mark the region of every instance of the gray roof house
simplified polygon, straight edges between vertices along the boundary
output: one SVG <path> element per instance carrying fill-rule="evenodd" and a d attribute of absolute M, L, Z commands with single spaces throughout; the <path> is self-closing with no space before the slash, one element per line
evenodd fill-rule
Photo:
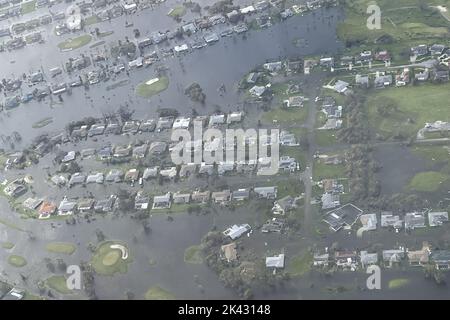
<path fill-rule="evenodd" d="M 231 197 L 231 191 L 229 190 L 222 190 L 224 191 L 214 192 L 213 192 L 211 196 L 213 201 L 216 203 L 224 204 L 230 201 Z"/>
<path fill-rule="evenodd" d="M 416 228 L 421 228 L 426 227 L 425 222 L 425 216 L 423 212 L 411 212 L 413 213 L 409 213 L 405 214 L 405 229 L 408 230 L 413 230 Z"/>
<path fill-rule="evenodd" d="M 205 203 L 209 201 L 211 194 L 211 192 L 209 191 L 202 191 L 204 192 L 198 191 L 194 191 L 191 196 L 192 201 L 195 202 Z"/>
<path fill-rule="evenodd" d="M 123 181 L 124 173 L 122 170 L 118 169 L 113 169 L 111 170 L 110 170 L 105 179 L 108 182 L 121 182 Z"/>
<path fill-rule="evenodd" d="M 93 173 L 87 176 L 86 181 L 87 184 L 92 183 L 94 183 L 103 184 L 104 180 L 104 176 L 102 172 L 96 172 L 98 173 Z"/>
<path fill-rule="evenodd" d="M 138 191 L 135 198 L 135 210 L 147 210 L 150 201 L 150 197 L 143 192 L 142 191 Z"/>
<path fill-rule="evenodd" d="M 158 172 L 159 168 L 158 166 L 154 166 L 156 167 L 147 168 L 144 170 L 142 178 L 145 180 L 149 179 L 150 178 L 156 178 L 158 176 Z"/>
<path fill-rule="evenodd" d="M 102 212 L 107 213 L 105 212 L 110 212 L 114 209 L 113 208 L 116 198 L 116 196 L 112 195 L 108 197 L 108 198 L 100 200 L 97 201 L 94 206 L 94 211 L 97 212 Z"/>
<path fill-rule="evenodd" d="M 186 204 L 190 202 L 191 198 L 191 194 L 189 193 L 183 193 L 177 192 L 173 194 L 173 202 L 176 204 Z"/>
<path fill-rule="evenodd" d="M 250 195 L 249 189 L 239 189 L 232 192 L 232 199 L 235 201 L 240 201 L 247 200 L 249 197 L 249 193 Z"/>
<path fill-rule="evenodd" d="M 72 175 L 69 181 L 69 187 L 70 187 L 77 184 L 82 184 L 84 183 L 86 179 L 86 175 L 82 174 L 84 173 L 77 172 Z"/>
<path fill-rule="evenodd" d="M 146 154 L 148 147 L 148 145 L 147 144 L 143 144 L 139 146 L 138 146 L 133 149 L 132 154 L 134 158 L 144 158 Z"/>
<path fill-rule="evenodd" d="M 193 163 L 189 163 L 181 165 L 179 175 L 181 177 L 187 177 L 195 173 L 197 169 L 197 164 Z"/>
<path fill-rule="evenodd" d="M 171 194 L 169 191 L 167 194 L 160 196 L 155 196 L 153 199 L 153 204 L 152 209 L 161 209 L 170 208 L 171 204 Z"/>
<path fill-rule="evenodd" d="M 257 196 L 258 198 L 275 199 L 276 199 L 277 195 L 277 187 L 275 186 L 271 186 L 269 187 L 255 187 L 253 190 L 253 191 Z"/>
<path fill-rule="evenodd" d="M 295 198 L 291 196 L 287 196 L 274 202 L 274 205 L 272 209 L 272 213 L 274 214 L 283 215 L 289 211 L 293 210 L 297 207 L 296 202 L 296 198 Z"/>
<path fill-rule="evenodd" d="M 165 152 L 167 148 L 167 143 L 163 142 L 155 141 L 157 142 L 153 142 L 150 144 L 149 153 L 150 154 L 161 154 Z"/>

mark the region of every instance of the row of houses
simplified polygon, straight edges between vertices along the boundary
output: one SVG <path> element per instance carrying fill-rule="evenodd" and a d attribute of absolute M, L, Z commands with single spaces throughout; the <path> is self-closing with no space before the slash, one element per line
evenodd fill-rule
<path fill-rule="evenodd" d="M 450 250 L 433 250 L 427 242 L 424 242 L 422 248 L 417 250 L 413 250 L 403 247 L 391 249 L 383 250 L 379 252 L 363 250 L 359 251 L 355 250 L 336 250 L 331 253 L 326 250 L 323 252 L 317 252 L 314 254 L 313 267 L 324 268 L 335 266 L 340 269 L 356 271 L 359 267 L 364 268 L 370 265 L 382 265 L 386 267 L 394 267 L 406 262 L 411 266 L 425 266 L 430 264 L 434 265 L 437 269 L 449 269 L 450 265 Z"/>

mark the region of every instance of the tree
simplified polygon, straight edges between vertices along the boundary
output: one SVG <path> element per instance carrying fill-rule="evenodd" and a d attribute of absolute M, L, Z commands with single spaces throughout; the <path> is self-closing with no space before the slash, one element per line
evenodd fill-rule
<path fill-rule="evenodd" d="M 189 96 L 190 99 L 195 102 L 199 102 L 203 104 L 205 103 L 206 95 L 204 94 L 202 89 L 198 83 L 193 83 L 185 89 L 185 95 Z"/>

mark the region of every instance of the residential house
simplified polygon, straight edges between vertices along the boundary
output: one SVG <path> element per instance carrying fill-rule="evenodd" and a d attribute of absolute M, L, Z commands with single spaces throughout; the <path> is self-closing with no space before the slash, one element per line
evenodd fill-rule
<path fill-rule="evenodd" d="M 393 82 L 392 75 L 388 74 L 390 75 L 377 75 L 374 82 L 375 86 L 375 88 L 379 89 L 387 87 L 391 85 L 392 85 Z"/>
<path fill-rule="evenodd" d="M 368 251 L 361 251 L 360 254 L 360 261 L 363 269 L 370 265 L 374 265 L 377 264 L 378 260 L 378 253 L 368 253 Z"/>
<path fill-rule="evenodd" d="M 225 204 L 231 200 L 231 191 L 227 189 L 228 190 L 225 190 L 217 192 L 212 192 L 211 197 L 214 202 L 220 204 Z"/>
<path fill-rule="evenodd" d="M 177 192 L 173 194 L 173 202 L 176 204 L 186 204 L 190 203 L 191 198 L 191 194 L 189 193 L 185 193 Z"/>
<path fill-rule="evenodd" d="M 292 96 L 282 102 L 285 104 L 283 105 L 287 108 L 296 107 L 303 107 L 303 103 L 308 99 L 303 96 Z"/>
<path fill-rule="evenodd" d="M 283 64 L 281 61 L 278 61 L 274 62 L 270 62 L 263 64 L 263 68 L 268 71 L 274 73 L 272 72 L 277 72 L 282 70 L 283 68 Z"/>
<path fill-rule="evenodd" d="M 151 178 L 156 178 L 158 176 L 158 172 L 159 168 L 158 166 L 154 166 L 156 167 L 147 168 L 144 170 L 142 178 L 145 180 L 147 180 Z"/>
<path fill-rule="evenodd" d="M 418 81 L 427 81 L 429 78 L 429 70 L 426 68 L 421 71 L 416 71 L 415 76 L 415 80 Z"/>
<path fill-rule="evenodd" d="M 413 251 L 408 251 L 407 254 L 409 262 L 411 266 L 423 266 L 429 263 L 429 258 L 431 251 L 430 252 L 430 247 L 427 242 L 423 242 L 423 245 L 421 250 Z"/>
<path fill-rule="evenodd" d="M 104 133 L 105 129 L 106 128 L 104 124 L 95 124 L 93 125 L 92 125 L 88 132 L 88 136 L 91 137 L 99 135 L 102 135 Z"/>
<path fill-rule="evenodd" d="M 58 215 L 72 215 L 74 212 L 75 214 L 77 203 L 74 201 L 70 200 L 65 197 L 60 203 L 58 207 Z"/>
<path fill-rule="evenodd" d="M 276 199 L 277 195 L 277 187 L 275 186 L 271 186 L 267 187 L 255 187 L 253 190 L 253 191 L 257 196 L 259 198 L 263 198 L 272 200 Z"/>
<path fill-rule="evenodd" d="M 365 231 L 377 230 L 377 218 L 376 214 L 372 213 L 374 214 L 365 214 L 360 216 L 360 221 Z"/>
<path fill-rule="evenodd" d="M 410 212 L 412 213 L 407 213 L 404 218 L 405 222 L 405 229 L 408 230 L 413 230 L 417 228 L 421 228 L 426 227 L 425 220 L 425 214 L 422 212 Z"/>
<path fill-rule="evenodd" d="M 148 145 L 144 143 L 144 144 L 135 147 L 132 152 L 133 157 L 139 159 L 144 158 L 146 154 L 148 149 Z"/>
<path fill-rule="evenodd" d="M 197 169 L 197 164 L 193 163 L 189 163 L 181 165 L 179 175 L 181 177 L 188 177 L 194 174 L 196 174 L 195 173 Z"/>
<path fill-rule="evenodd" d="M 209 127 L 213 127 L 224 124 L 225 122 L 225 115 L 223 114 L 217 114 L 215 115 L 211 115 L 209 119 Z"/>
<path fill-rule="evenodd" d="M 100 160 L 107 160 L 111 158 L 113 154 L 113 150 L 111 146 L 105 146 L 98 150 L 97 154 Z"/>
<path fill-rule="evenodd" d="M 104 176 L 102 172 L 96 172 L 98 173 L 93 173 L 87 176 L 86 181 L 87 185 L 88 184 L 92 183 L 103 184 L 104 180 Z"/>
<path fill-rule="evenodd" d="M 95 202 L 95 200 L 93 199 L 82 199 L 78 202 L 77 206 L 79 211 L 82 212 L 88 212 L 92 210 L 94 206 Z"/>
<path fill-rule="evenodd" d="M 203 162 L 202 162 L 199 169 L 199 174 L 203 174 L 212 175 L 214 171 L 214 166 L 211 164 L 207 164 Z"/>
<path fill-rule="evenodd" d="M 287 196 L 274 202 L 274 205 L 272 209 L 272 213 L 276 215 L 283 215 L 288 212 L 295 209 L 297 206 L 296 201 L 297 203 L 297 199 L 291 196 Z"/>
<path fill-rule="evenodd" d="M 428 54 L 428 46 L 424 44 L 414 47 L 412 47 L 411 50 L 412 55 L 419 56 L 423 56 Z"/>
<path fill-rule="evenodd" d="M 334 67 L 335 63 L 335 61 L 333 57 L 324 57 L 326 58 L 322 58 L 319 60 L 319 64 L 321 67 L 325 67 L 330 68 Z"/>
<path fill-rule="evenodd" d="M 116 182 L 116 183 L 124 181 L 123 180 L 124 174 L 122 170 L 118 169 L 113 169 L 111 170 L 110 170 L 105 179 L 108 182 Z"/>
<path fill-rule="evenodd" d="M 205 203 L 209 201 L 211 194 L 211 192 L 210 191 L 206 191 L 202 192 L 197 190 L 192 193 L 191 198 L 192 202 L 203 203 Z"/>
<path fill-rule="evenodd" d="M 446 49 L 445 45 L 439 44 L 434 44 L 429 48 L 430 54 L 434 56 L 443 54 L 444 50 Z"/>
<path fill-rule="evenodd" d="M 323 221 L 327 223 L 332 231 L 336 232 L 343 227 L 351 227 L 357 220 L 361 216 L 363 212 L 362 210 L 350 203 L 341 207 L 327 213 L 327 214 Z"/>
<path fill-rule="evenodd" d="M 329 193 L 323 193 L 321 197 L 322 206 L 322 210 L 331 209 L 335 208 L 341 205 L 340 202 L 340 198 L 339 194 Z"/>
<path fill-rule="evenodd" d="M 357 266 L 357 260 L 358 256 L 356 252 L 357 251 L 349 250 L 343 250 L 341 251 L 336 251 L 334 254 L 335 263 L 338 268 L 347 269 L 351 269 L 352 271 L 356 270 Z"/>
<path fill-rule="evenodd" d="M 275 218 L 270 219 L 264 223 L 261 229 L 261 232 L 264 233 L 268 233 L 272 232 L 277 233 L 281 233 L 284 229 L 286 223 L 285 219 L 277 217 L 273 217 Z"/>
<path fill-rule="evenodd" d="M 433 73 L 433 78 L 432 76 L 433 81 L 438 82 L 448 82 L 449 80 L 449 71 L 447 70 L 435 70 Z"/>
<path fill-rule="evenodd" d="M 174 166 L 169 168 L 163 169 L 160 170 L 160 176 L 166 179 L 174 179 L 177 174 L 177 168 Z"/>
<path fill-rule="evenodd" d="M 129 170 L 128 170 L 125 175 L 124 180 L 126 182 L 134 182 L 138 180 L 139 176 L 139 170 L 134 168 Z"/>
<path fill-rule="evenodd" d="M 431 253 L 431 259 L 435 265 L 437 270 L 446 270 L 450 269 L 450 250 L 436 250 Z"/>
<path fill-rule="evenodd" d="M 369 88 L 370 85 L 369 80 L 369 76 L 365 75 L 361 75 L 357 74 L 355 77 L 355 82 L 358 87 L 365 88 Z"/>
<path fill-rule="evenodd" d="M 346 82 L 341 80 L 337 80 L 333 87 L 334 91 L 339 92 L 337 93 L 345 94 L 348 89 L 349 85 L 350 84 Z"/>
<path fill-rule="evenodd" d="M 410 81 L 410 72 L 409 68 L 404 68 L 404 70 L 399 74 L 397 74 L 395 79 L 397 88 L 398 87 L 407 85 Z"/>
<path fill-rule="evenodd" d="M 113 157 L 118 158 L 125 158 L 130 156 L 132 149 L 131 145 L 126 145 L 128 146 L 118 146 L 114 148 L 114 150 Z"/>
<path fill-rule="evenodd" d="M 223 255 L 224 259 L 226 259 L 229 263 L 233 261 L 237 260 L 237 255 L 236 244 L 237 243 L 233 242 L 232 243 L 224 245 L 221 246 L 221 251 Z"/>
<path fill-rule="evenodd" d="M 249 93 L 254 96 L 259 97 L 261 97 L 266 91 L 266 87 L 264 86 L 258 86 L 256 85 L 249 89 Z"/>
<path fill-rule="evenodd" d="M 95 155 L 96 153 L 96 149 L 94 148 L 86 148 L 88 149 L 84 149 L 80 151 L 81 158 L 84 159 L 89 158 Z"/>
<path fill-rule="evenodd" d="M 279 254 L 278 256 L 266 257 L 266 267 L 269 268 L 281 269 L 284 268 L 285 262 L 285 254 Z"/>
<path fill-rule="evenodd" d="M 314 252 L 313 262 L 313 266 L 318 267 L 328 267 L 328 266 L 330 262 L 330 257 L 329 253 L 324 253 L 316 252 L 315 254 Z"/>
<path fill-rule="evenodd" d="M 114 204 L 117 197 L 113 195 L 112 195 L 104 199 L 96 201 L 95 205 L 94 206 L 94 211 L 97 212 L 105 213 L 110 212 L 113 210 Z"/>
<path fill-rule="evenodd" d="M 153 154 L 158 155 L 164 153 L 167 149 L 167 143 L 163 142 L 160 142 L 156 141 L 158 142 L 153 142 L 150 144 L 149 153 L 153 155 Z"/>
<path fill-rule="evenodd" d="M 156 126 L 156 121 L 153 119 L 149 119 L 141 123 L 139 130 L 142 132 L 152 132 L 155 130 Z"/>
<path fill-rule="evenodd" d="M 430 226 L 432 227 L 436 226 L 440 226 L 445 223 L 449 221 L 448 216 L 448 212 L 429 212 L 428 215 L 428 221 Z"/>
<path fill-rule="evenodd" d="M 171 129 L 174 121 L 173 117 L 160 117 L 158 120 L 156 128 L 157 132 L 160 132 L 166 129 Z"/>
<path fill-rule="evenodd" d="M 191 119 L 189 118 L 182 117 L 177 117 L 173 123 L 173 129 L 187 129 L 189 128 Z"/>
<path fill-rule="evenodd" d="M 170 208 L 171 204 L 171 194 L 169 191 L 167 194 L 159 196 L 155 196 L 153 199 L 153 204 L 152 209 L 166 209 Z"/>
<path fill-rule="evenodd" d="M 86 180 L 86 175 L 82 173 L 78 172 L 72 175 L 69 181 L 69 187 L 71 187 L 74 185 L 80 184 L 84 184 Z"/>
<path fill-rule="evenodd" d="M 393 213 L 391 212 L 382 212 L 381 215 L 381 227 L 391 227 L 398 230 L 402 228 L 403 226 L 403 220 L 401 220 L 399 215 L 393 215 Z"/>
<path fill-rule="evenodd" d="M 229 124 L 238 123 L 242 121 L 243 113 L 244 112 L 232 112 L 227 115 L 227 124 Z"/>
<path fill-rule="evenodd" d="M 405 251 L 402 249 L 390 249 L 388 250 L 383 250 L 382 253 L 383 261 L 387 266 L 391 267 L 396 264 L 400 263 L 405 257 Z"/>
<path fill-rule="evenodd" d="M 235 201 L 243 201 L 248 199 L 250 194 L 249 189 L 248 189 L 242 188 L 244 189 L 239 189 L 232 192 L 232 199 Z"/>
<path fill-rule="evenodd" d="M 27 198 L 22 204 L 23 207 L 29 210 L 35 210 L 42 204 L 43 200 L 44 199 L 34 198 Z"/>
<path fill-rule="evenodd" d="M 47 201 L 43 201 L 39 208 L 38 213 L 38 218 L 41 219 L 46 219 L 48 218 L 55 213 L 57 208 L 55 204 L 53 202 Z"/>
<path fill-rule="evenodd" d="M 136 195 L 134 200 L 135 206 L 135 210 L 147 210 L 151 198 L 142 191 L 138 191 Z"/>
<path fill-rule="evenodd" d="M 227 229 L 223 232 L 224 236 L 229 237 L 233 240 L 234 240 L 240 237 L 251 230 L 251 228 L 249 224 L 243 224 L 239 225 L 234 225 Z"/>
<path fill-rule="evenodd" d="M 223 175 L 227 173 L 227 172 L 231 172 L 235 170 L 234 169 L 235 163 L 233 162 L 219 162 L 219 164 L 217 166 L 217 170 L 219 175 Z"/>

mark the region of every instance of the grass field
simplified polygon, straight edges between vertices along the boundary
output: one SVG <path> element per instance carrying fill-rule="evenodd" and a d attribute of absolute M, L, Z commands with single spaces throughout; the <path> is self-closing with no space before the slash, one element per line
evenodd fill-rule
<path fill-rule="evenodd" d="M 58 48 L 61 50 L 72 50 L 80 48 L 90 43 L 92 39 L 91 35 L 86 34 L 75 38 L 69 39 L 58 44 Z"/>
<path fill-rule="evenodd" d="M 14 246 L 14 244 L 10 242 L 2 242 L 0 246 L 4 249 L 12 249 Z"/>
<path fill-rule="evenodd" d="M 46 250 L 53 253 L 57 253 L 70 255 L 74 253 L 76 249 L 76 247 L 74 244 L 70 243 L 53 242 L 55 243 L 50 243 L 46 245 Z"/>
<path fill-rule="evenodd" d="M 175 296 L 168 291 L 158 286 L 153 286 L 146 292 L 145 297 L 146 300 L 175 300 Z"/>
<path fill-rule="evenodd" d="M 160 93 L 165 90 L 166 90 L 169 84 L 169 80 L 167 77 L 163 76 L 161 77 L 160 77 L 158 81 L 154 82 L 155 83 L 147 84 L 146 82 L 139 84 L 136 88 L 136 94 L 140 96 L 145 98 L 149 98 Z"/>
<path fill-rule="evenodd" d="M 95 24 L 100 22 L 100 19 L 95 15 L 91 15 L 93 16 L 88 17 L 85 19 L 83 21 L 84 26 L 87 26 Z"/>
<path fill-rule="evenodd" d="M 199 246 L 195 245 L 187 248 L 184 253 L 184 261 L 187 263 L 195 264 L 199 264 L 203 263 L 203 261 L 201 253 L 201 249 Z"/>
<path fill-rule="evenodd" d="M 8 257 L 8 263 L 13 266 L 16 267 L 22 267 L 26 265 L 27 263 L 26 259 L 20 256 L 16 255 L 12 255 Z"/>
<path fill-rule="evenodd" d="M 168 14 L 169 16 L 174 18 L 177 17 L 183 17 L 181 16 L 185 15 L 186 11 L 185 7 L 182 5 L 180 5 L 170 10 L 170 12 Z"/>
<path fill-rule="evenodd" d="M 46 280 L 46 284 L 49 288 L 54 290 L 62 294 L 70 294 L 72 291 L 67 288 L 66 279 L 64 276 L 57 275 L 53 275 L 55 276 L 52 276 Z"/>
<path fill-rule="evenodd" d="M 410 280 L 409 279 L 399 278 L 398 279 L 394 279 L 389 281 L 388 286 L 389 289 L 395 289 L 403 287 L 409 284 Z"/>
<path fill-rule="evenodd" d="M 32 0 L 32 1 L 22 3 L 21 6 L 21 11 L 22 15 L 29 13 L 30 13 L 36 10 L 36 0 Z"/>
<path fill-rule="evenodd" d="M 292 257 L 289 261 L 287 270 L 290 275 L 296 277 L 300 277 L 308 273 L 311 269 L 313 261 L 313 256 L 310 252 L 306 252 Z"/>
<path fill-rule="evenodd" d="M 292 108 L 288 109 L 279 107 L 276 108 L 263 114 L 262 119 L 264 123 L 270 124 L 277 123 L 285 125 L 294 124 L 296 125 L 304 123 L 308 115 L 308 111 L 306 107 L 300 108 Z"/>
<path fill-rule="evenodd" d="M 408 189 L 415 191 L 424 192 L 432 192 L 436 191 L 440 188 L 441 184 L 447 181 L 450 177 L 450 176 L 440 172 L 430 171 L 428 172 L 422 172 L 415 175 L 412 179 L 408 185 Z"/>
<path fill-rule="evenodd" d="M 319 181 L 323 179 L 330 178 L 328 179 L 337 178 L 345 178 L 345 169 L 344 165 L 340 164 L 339 165 L 325 164 L 319 161 L 315 161 L 313 167 L 313 178 L 315 181 Z"/>
<path fill-rule="evenodd" d="M 386 138 L 390 138 L 399 134 L 406 137 L 416 136 L 419 129 L 423 128 L 426 122 L 433 122 L 439 120 L 446 121 L 450 121 L 450 114 L 448 111 L 450 107 L 450 84 L 440 85 L 430 85 L 404 87 L 400 88 L 391 88 L 375 92 L 369 96 L 367 103 L 370 123 L 380 134 Z M 395 103 L 397 110 L 384 117 L 379 114 L 377 110 L 377 106 L 379 101 L 384 98 L 389 99 Z"/>
<path fill-rule="evenodd" d="M 126 273 L 128 269 L 128 264 L 132 261 L 129 255 L 127 259 L 122 259 L 120 251 L 117 249 L 113 249 L 109 246 L 116 244 L 119 244 L 127 247 L 125 244 L 114 241 L 107 241 L 100 244 L 97 248 L 92 258 L 91 263 L 94 269 L 98 274 L 105 275 L 112 275 L 116 273 Z"/>

